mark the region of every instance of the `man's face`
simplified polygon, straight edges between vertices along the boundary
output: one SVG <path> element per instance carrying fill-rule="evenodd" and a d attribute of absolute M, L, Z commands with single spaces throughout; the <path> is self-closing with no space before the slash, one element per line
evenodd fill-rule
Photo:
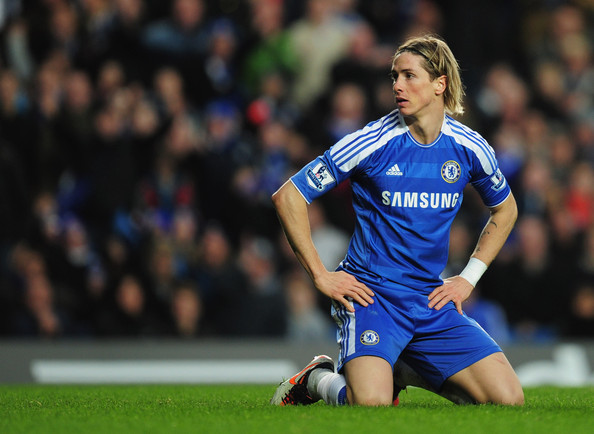
<path fill-rule="evenodd" d="M 434 108 L 443 109 L 443 103 L 440 97 L 445 89 L 445 75 L 432 80 L 430 75 L 422 66 L 424 59 L 419 55 L 408 52 L 403 52 L 394 61 L 391 72 L 393 81 L 393 89 L 397 106 L 404 117 L 417 117 Z"/>

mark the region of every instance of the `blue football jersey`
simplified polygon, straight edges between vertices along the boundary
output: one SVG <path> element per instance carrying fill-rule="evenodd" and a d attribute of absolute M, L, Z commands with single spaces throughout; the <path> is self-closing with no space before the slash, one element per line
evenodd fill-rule
<path fill-rule="evenodd" d="M 493 207 L 503 202 L 510 193 L 510 188 L 499 168 L 493 149 L 479 134 L 449 116 L 445 116 L 439 137 L 432 144 L 424 145 L 414 139 L 397 109 L 389 114 L 346 136 L 324 153 L 301 169 L 290 179 L 308 203 L 326 193 L 347 178 L 351 181 L 356 222 L 353 235 L 343 264 L 347 270 L 373 279 L 382 278 L 427 293 L 443 282 L 439 277 L 447 262 L 450 227 L 461 205 L 465 186 L 470 182 L 477 190 L 486 206 Z"/>

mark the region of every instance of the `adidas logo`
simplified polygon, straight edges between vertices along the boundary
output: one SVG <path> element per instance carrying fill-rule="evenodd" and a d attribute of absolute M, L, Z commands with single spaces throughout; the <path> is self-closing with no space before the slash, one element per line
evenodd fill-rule
<path fill-rule="evenodd" d="M 386 173 L 386 175 L 397 176 L 402 176 L 403 174 L 403 172 L 399 169 L 398 164 L 394 164 Z"/>

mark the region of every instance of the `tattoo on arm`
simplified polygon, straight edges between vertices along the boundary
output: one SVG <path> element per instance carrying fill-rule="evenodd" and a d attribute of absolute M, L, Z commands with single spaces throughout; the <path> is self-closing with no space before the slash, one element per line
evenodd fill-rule
<path fill-rule="evenodd" d="M 498 226 L 496 222 L 494 221 L 489 221 L 487 226 L 484 228 L 479 237 L 479 242 L 485 236 L 487 236 L 491 234 L 491 233 L 488 228 L 488 225 L 491 224 L 495 226 L 495 228 L 498 228 Z M 480 252 L 481 250 L 479 246 L 477 245 L 475 252 Z"/>
<path fill-rule="evenodd" d="M 489 232 L 488 227 L 489 226 L 485 227 L 480 235 L 479 239 L 487 235 L 490 235 L 490 230 Z M 498 226 L 494 221 L 490 221 L 489 224 L 492 224 L 496 227 L 494 228 L 498 228 Z"/>

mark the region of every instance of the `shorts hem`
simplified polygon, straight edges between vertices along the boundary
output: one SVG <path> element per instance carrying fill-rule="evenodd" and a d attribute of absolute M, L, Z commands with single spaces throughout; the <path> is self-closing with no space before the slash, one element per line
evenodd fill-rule
<path fill-rule="evenodd" d="M 375 352 L 355 353 L 351 355 L 346 357 L 345 359 L 341 361 L 337 369 L 338 374 L 342 372 L 346 363 L 356 358 L 366 356 L 372 356 L 381 358 L 387 361 L 393 367 L 396 361 L 392 361 L 390 357 L 384 353 L 379 351 Z"/>

